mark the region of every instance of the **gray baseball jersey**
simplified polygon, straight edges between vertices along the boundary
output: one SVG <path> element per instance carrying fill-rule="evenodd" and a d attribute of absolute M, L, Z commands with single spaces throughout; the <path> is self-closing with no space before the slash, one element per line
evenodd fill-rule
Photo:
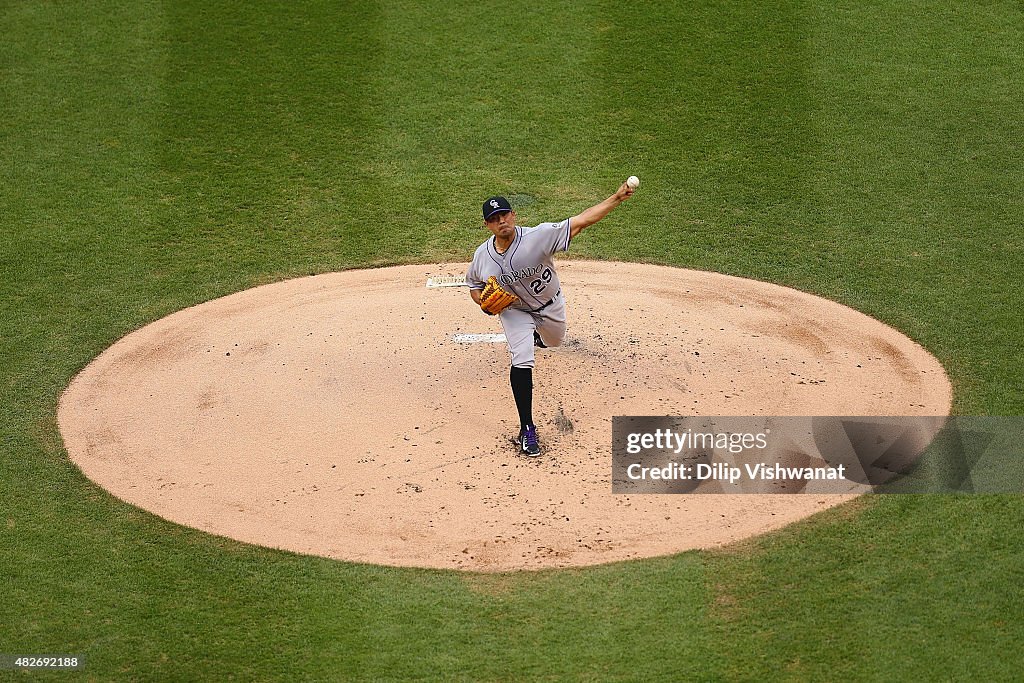
<path fill-rule="evenodd" d="M 492 237 L 478 247 L 466 275 L 466 281 L 471 289 L 482 290 L 490 276 L 494 275 L 503 288 L 517 295 L 520 301 L 513 307 L 528 311 L 536 311 L 550 302 L 560 290 L 560 282 L 552 258 L 555 253 L 568 250 L 570 242 L 570 218 L 557 223 L 542 223 L 534 227 L 517 227 L 515 236 L 507 251 L 499 254 L 495 249 L 495 239 Z"/>

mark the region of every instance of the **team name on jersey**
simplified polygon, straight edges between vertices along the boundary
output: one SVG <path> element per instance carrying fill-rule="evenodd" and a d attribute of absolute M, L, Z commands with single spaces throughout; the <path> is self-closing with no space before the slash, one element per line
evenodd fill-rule
<path fill-rule="evenodd" d="M 540 265 L 519 270 L 514 270 L 510 273 L 504 273 L 498 276 L 499 282 L 504 285 L 513 285 L 516 281 L 533 276 L 540 272 L 542 266 L 538 266 Z"/>

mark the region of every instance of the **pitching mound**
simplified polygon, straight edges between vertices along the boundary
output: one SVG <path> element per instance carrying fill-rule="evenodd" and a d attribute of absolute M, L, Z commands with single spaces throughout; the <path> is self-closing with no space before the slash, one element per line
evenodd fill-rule
<path fill-rule="evenodd" d="M 489 571 L 585 565 L 720 545 L 777 528 L 847 499 L 843 496 L 779 495 L 614 495 L 610 492 L 612 415 L 941 415 L 950 410 L 951 388 L 940 364 L 913 341 L 875 320 L 835 303 L 782 287 L 717 274 L 636 264 L 560 261 L 569 318 L 569 339 L 563 348 L 538 351 L 534 408 L 544 453 L 536 460 L 517 455 L 511 442 L 519 426 L 508 383 L 508 351 L 503 343 L 455 341 L 457 335 L 501 332 L 499 322 L 478 312 L 464 287 L 425 288 L 428 276 L 463 273 L 466 265 L 416 266 L 326 274 L 258 287 L 172 314 L 121 339 L 79 374 L 61 398 L 58 420 L 70 457 L 88 477 L 123 500 L 184 525 L 266 546 L 360 562 Z"/>

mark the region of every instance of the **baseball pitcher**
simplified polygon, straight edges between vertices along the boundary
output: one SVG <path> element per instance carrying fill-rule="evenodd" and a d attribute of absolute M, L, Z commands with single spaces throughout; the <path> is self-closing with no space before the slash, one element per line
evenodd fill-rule
<path fill-rule="evenodd" d="M 562 345 L 566 332 L 565 302 L 553 258 L 556 252 L 568 250 L 572 240 L 584 229 L 596 223 L 633 194 L 638 181 L 634 175 L 608 198 L 576 215 L 556 223 L 546 222 L 533 227 L 517 227 L 515 213 L 506 198 L 499 196 L 488 198 L 483 204 L 484 226 L 494 235 L 478 247 L 466 275 L 472 299 L 487 314 L 499 316 L 511 354 L 510 382 L 521 425 L 517 442 L 523 453 L 532 457 L 540 454 L 539 440 L 532 416 L 533 369 L 535 364 L 534 346 L 544 348 Z"/>

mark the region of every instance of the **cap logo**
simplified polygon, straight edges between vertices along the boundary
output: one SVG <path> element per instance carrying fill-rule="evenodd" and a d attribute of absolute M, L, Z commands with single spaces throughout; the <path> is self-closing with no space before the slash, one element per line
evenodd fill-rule
<path fill-rule="evenodd" d="M 491 200 L 490 203 L 491 207 L 496 209 L 499 208 L 500 208 L 498 202 L 495 200 Z"/>

